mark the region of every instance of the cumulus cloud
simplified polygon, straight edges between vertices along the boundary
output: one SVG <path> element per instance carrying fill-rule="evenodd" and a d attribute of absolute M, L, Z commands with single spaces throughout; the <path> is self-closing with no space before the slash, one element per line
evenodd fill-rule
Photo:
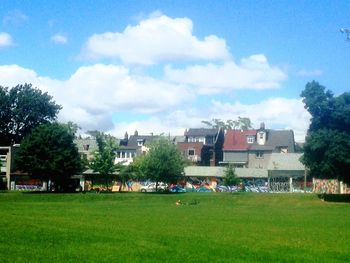
<path fill-rule="evenodd" d="M 187 18 L 173 18 L 157 13 L 157 15 L 152 15 L 135 26 L 128 25 L 123 32 L 108 32 L 100 34 L 94 34 L 88 40 L 83 49 L 83 56 L 91 58 L 119 58 L 125 63 L 150 65 L 161 62 L 195 60 L 225 60 L 230 58 L 230 54 L 227 46 L 225 40 L 214 35 L 210 35 L 200 39 L 193 35 L 193 25 L 191 20 Z"/>
<path fill-rule="evenodd" d="M 3 47 L 5 47 L 13 45 L 13 41 L 11 35 L 5 32 L 0 32 L 0 48 Z"/>
<path fill-rule="evenodd" d="M 169 80 L 178 83 L 194 86 L 200 94 L 207 94 L 220 93 L 226 91 L 238 89 L 271 89 L 280 87 L 280 83 L 288 77 L 280 68 L 272 66 L 268 63 L 267 58 L 262 54 L 258 54 L 242 59 L 238 65 L 232 61 L 228 61 L 222 64 L 211 64 L 190 66 L 184 69 L 175 69 L 171 66 L 167 66 L 165 69 L 165 77 Z"/>
<path fill-rule="evenodd" d="M 177 85 L 148 77 L 131 74 L 128 68 L 122 66 L 98 64 L 91 66 L 81 67 L 66 80 L 57 80 L 38 75 L 35 71 L 15 65 L 0 66 L 0 85 L 11 87 L 21 83 L 30 83 L 53 96 L 55 101 L 64 107 L 59 116 L 60 122 L 74 121 L 86 130 L 96 129 L 103 131 L 108 131 L 120 137 L 127 131 L 131 135 L 136 129 L 141 134 L 161 134 L 182 135 L 185 129 L 191 127 L 203 127 L 202 120 L 210 120 L 216 117 L 224 120 L 242 117 L 250 117 L 255 127 L 264 121 L 269 128 L 294 129 L 296 141 L 303 141 L 309 124 L 310 116 L 299 99 L 271 98 L 255 104 L 246 105 L 239 102 L 229 103 L 224 103 L 218 100 L 213 101 L 205 108 L 190 106 L 195 99 L 193 93 L 185 86 Z M 149 114 L 150 118 L 139 121 L 132 120 L 125 122 L 113 123 L 113 114 L 126 111 Z"/>
<path fill-rule="evenodd" d="M 68 79 L 62 81 L 40 76 L 33 70 L 27 69 L 14 65 L 0 66 L 0 85 L 11 87 L 21 83 L 31 83 L 41 89 L 48 92 L 53 96 L 57 103 L 62 105 L 63 109 L 60 114 L 60 119 L 64 121 L 73 121 L 79 123 L 84 129 L 96 129 L 103 130 L 112 129 L 112 113 L 120 111 L 130 111 L 152 114 L 164 111 L 170 110 L 181 103 L 192 100 L 193 96 L 190 90 L 183 86 L 169 83 L 145 76 L 134 75 L 130 73 L 128 69 L 122 66 L 97 64 L 96 65 L 81 67 Z"/>
<path fill-rule="evenodd" d="M 67 44 L 68 42 L 68 41 L 67 37 L 61 34 L 58 33 L 56 34 L 51 37 L 51 41 L 55 43 L 56 44 Z"/>

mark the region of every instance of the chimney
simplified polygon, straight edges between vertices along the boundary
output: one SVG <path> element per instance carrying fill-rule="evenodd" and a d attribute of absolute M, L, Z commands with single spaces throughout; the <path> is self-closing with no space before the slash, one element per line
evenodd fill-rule
<path fill-rule="evenodd" d="M 260 125 L 260 130 L 265 130 L 265 123 L 263 121 Z"/>
<path fill-rule="evenodd" d="M 138 136 L 138 131 L 136 130 L 135 129 L 134 136 Z"/>
<path fill-rule="evenodd" d="M 128 134 L 126 130 L 124 137 L 124 140 L 128 140 Z"/>

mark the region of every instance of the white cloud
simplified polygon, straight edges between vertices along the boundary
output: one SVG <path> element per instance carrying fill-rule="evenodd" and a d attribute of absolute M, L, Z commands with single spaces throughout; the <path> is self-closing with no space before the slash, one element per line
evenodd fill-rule
<path fill-rule="evenodd" d="M 189 101 L 193 99 L 192 93 L 185 87 L 168 83 L 145 76 L 132 75 L 127 68 L 121 66 L 96 64 L 98 65 L 82 67 L 77 70 L 69 79 L 62 81 L 39 76 L 35 71 L 14 65 L 0 66 L 0 85 L 11 87 L 21 83 L 31 83 L 41 89 L 53 96 L 55 101 L 63 106 L 59 116 L 62 121 L 72 121 L 76 122 L 85 129 L 93 129 L 106 130 L 112 128 L 112 116 L 113 112 L 124 111 L 130 111 L 149 114 L 170 110 L 177 106 L 184 101 Z"/>
<path fill-rule="evenodd" d="M 13 45 L 13 41 L 11 35 L 5 32 L 0 32 L 0 48 L 3 47 L 5 47 Z"/>
<path fill-rule="evenodd" d="M 94 34 L 88 40 L 83 49 L 83 56 L 93 58 L 119 58 L 126 63 L 151 65 L 160 62 L 194 60 L 225 60 L 230 58 L 230 54 L 226 45 L 225 40 L 214 35 L 210 35 L 201 40 L 192 34 L 193 26 L 192 21 L 187 18 L 172 18 L 158 13 L 157 15 L 153 14 L 148 18 L 139 22 L 136 26 L 128 25 L 123 32 L 108 32 L 100 34 Z"/>
<path fill-rule="evenodd" d="M 253 55 L 247 58 L 243 58 L 238 65 L 234 61 L 229 61 L 219 65 L 215 64 L 200 65 L 190 66 L 184 69 L 175 69 L 170 66 L 165 67 L 165 76 L 167 79 L 176 83 L 180 83 L 194 86 L 200 94 L 207 94 L 220 93 L 226 91 L 238 89 L 268 89 L 279 88 L 281 82 L 287 78 L 287 76 L 279 67 L 270 66 L 265 56 L 261 54 L 257 55 Z"/>
<path fill-rule="evenodd" d="M 68 42 L 68 41 L 67 37 L 61 34 L 57 34 L 59 33 L 56 34 L 51 37 L 51 41 L 55 43 L 56 44 L 67 44 Z"/>
<path fill-rule="evenodd" d="M 323 74 L 322 70 L 317 69 L 313 70 L 308 70 L 302 69 L 297 72 L 297 75 L 303 77 L 312 77 L 321 76 Z"/>
<path fill-rule="evenodd" d="M 38 76 L 36 72 L 30 69 L 23 68 L 17 65 L 4 65 L 0 67 L 0 85 L 6 87 L 13 87 L 19 84 L 30 83 L 35 86 L 39 86 L 44 91 L 51 91 L 51 87 L 56 86 L 55 81 L 47 77 Z"/>

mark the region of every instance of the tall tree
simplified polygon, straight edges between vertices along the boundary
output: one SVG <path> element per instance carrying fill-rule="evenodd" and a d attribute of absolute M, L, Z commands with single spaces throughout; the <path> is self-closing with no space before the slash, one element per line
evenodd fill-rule
<path fill-rule="evenodd" d="M 215 118 L 210 121 L 202 121 L 202 123 L 210 127 L 210 128 L 217 129 L 221 128 L 225 130 L 238 129 L 247 130 L 252 128 L 252 124 L 250 118 L 246 117 L 238 117 L 238 119 L 236 120 L 228 120 L 224 121 L 220 119 L 215 119 Z"/>
<path fill-rule="evenodd" d="M 104 181 L 108 191 L 109 187 L 116 178 L 117 165 L 115 165 L 115 161 L 117 146 L 116 140 L 113 136 L 95 131 L 93 133 L 96 140 L 98 146 L 98 150 L 94 154 L 93 158 L 90 163 L 90 166 L 93 171 L 99 173 L 99 175 Z"/>
<path fill-rule="evenodd" d="M 33 88 L 31 84 L 26 84 L 22 85 L 18 85 L 10 89 L 5 87 L 0 86 L 0 145 L 9 145 L 15 143 L 20 143 L 23 138 L 29 134 L 30 134 L 31 130 L 41 124 L 54 121 L 61 107 L 54 102 L 48 93 L 44 93 L 37 88 Z"/>
<path fill-rule="evenodd" d="M 327 90 L 317 82 L 314 81 L 307 84 L 304 90 L 301 94 L 305 107 L 310 113 L 312 117 L 309 129 L 307 134 L 302 161 L 310 170 L 310 175 L 319 178 L 339 179 L 350 183 L 350 175 L 348 171 L 350 170 L 350 92 L 344 93 L 335 98 L 331 91 Z"/>
<path fill-rule="evenodd" d="M 184 168 L 184 160 L 181 153 L 178 150 L 175 145 L 168 140 L 161 138 L 161 139 L 154 141 L 151 143 L 149 152 L 145 155 L 140 157 L 140 159 L 136 160 L 136 164 L 138 167 L 142 175 L 146 178 L 156 182 L 156 190 L 157 190 L 159 182 L 170 183 L 176 182 L 183 174 Z"/>
<path fill-rule="evenodd" d="M 32 130 L 32 133 L 23 139 L 20 147 L 15 159 L 18 169 L 28 173 L 33 176 L 46 181 L 50 180 L 53 181 L 58 191 L 63 191 L 67 190 L 69 178 L 73 175 L 80 173 L 82 170 L 82 165 L 79 153 L 77 148 L 73 141 L 74 135 L 68 130 L 66 125 L 55 123 L 48 123 L 40 125 Z"/>

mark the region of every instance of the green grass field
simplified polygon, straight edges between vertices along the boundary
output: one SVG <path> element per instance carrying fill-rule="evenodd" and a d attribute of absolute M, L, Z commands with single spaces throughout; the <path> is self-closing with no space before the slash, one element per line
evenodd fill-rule
<path fill-rule="evenodd" d="M 46 194 L 0 193 L 0 262 L 227 262 L 350 262 L 350 204 L 322 202 L 316 195 L 306 194 L 264 194 L 242 193 L 238 194 L 220 193 L 152 194 L 131 193 L 118 194 Z M 179 198 L 184 204 L 179 207 L 174 204 Z"/>

